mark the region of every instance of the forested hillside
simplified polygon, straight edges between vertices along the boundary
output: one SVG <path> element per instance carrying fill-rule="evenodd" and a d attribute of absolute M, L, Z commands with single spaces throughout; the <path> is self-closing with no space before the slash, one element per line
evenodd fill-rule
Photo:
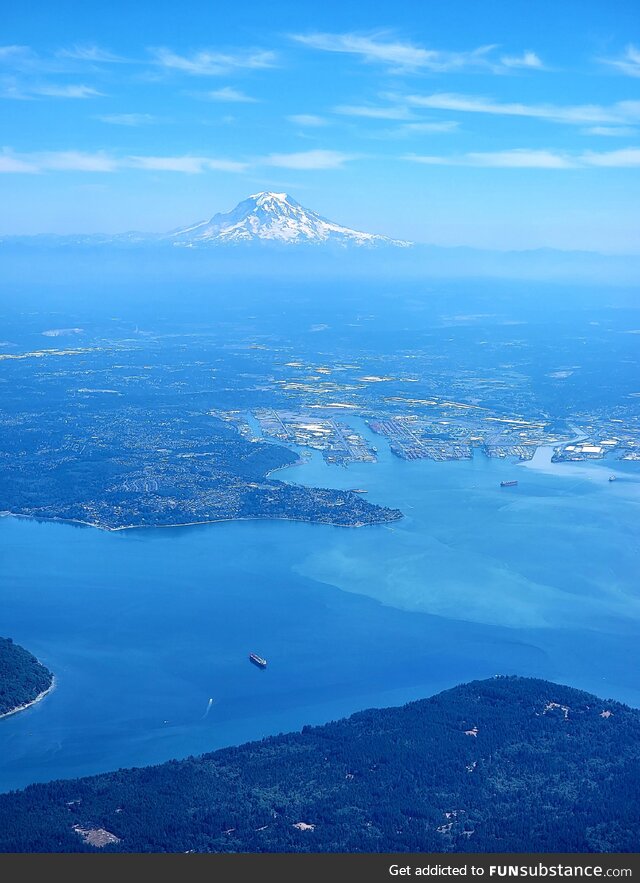
<path fill-rule="evenodd" d="M 33 701 L 40 694 L 48 689 L 52 682 L 52 674 L 30 653 L 22 647 L 16 644 L 9 638 L 0 638 L 0 716 L 8 713 L 21 706 Z"/>
<path fill-rule="evenodd" d="M 640 711 L 542 680 L 501 677 L 467 684 L 400 708 L 364 711 L 342 721 L 151 768 L 117 772 L 84 779 L 32 786 L 23 791 L 0 797 L 0 849 L 4 851 L 268 851 L 637 851 L 640 847 Z"/>

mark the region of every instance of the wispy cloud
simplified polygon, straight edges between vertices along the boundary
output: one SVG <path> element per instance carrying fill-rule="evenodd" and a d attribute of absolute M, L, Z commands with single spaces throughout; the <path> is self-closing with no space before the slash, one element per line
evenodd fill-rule
<path fill-rule="evenodd" d="M 399 121 L 405 123 L 391 131 L 382 132 L 382 137 L 405 137 L 413 133 L 434 133 L 451 132 L 459 127 L 459 123 L 455 121 L 440 121 L 420 120 L 413 111 L 405 105 L 398 104 L 386 106 L 358 105 L 340 105 L 333 108 L 334 113 L 347 116 L 390 121 Z M 372 137 L 377 137 L 381 133 L 377 133 Z"/>
<path fill-rule="evenodd" d="M 378 140 L 397 140 L 414 138 L 423 135 L 436 135 L 456 132 L 459 128 L 459 122 L 453 120 L 431 121 L 424 120 L 424 121 L 404 123 L 395 127 L 374 131 L 367 132 L 368 137 Z"/>
<path fill-rule="evenodd" d="M 243 172 L 250 168 L 250 164 L 248 163 L 234 160 L 209 158 L 206 164 L 206 169 L 217 171 L 237 173 Z"/>
<path fill-rule="evenodd" d="M 526 169 L 546 169 L 550 170 L 587 168 L 592 166 L 616 168 L 640 167 L 640 148 L 631 148 L 607 152 L 584 152 L 579 154 L 559 153 L 552 150 L 516 149 L 492 152 L 472 152 L 464 154 L 448 156 L 440 155 L 408 155 L 403 158 L 409 161 L 429 165 L 467 166 L 485 168 Z"/>
<path fill-rule="evenodd" d="M 239 173 L 256 166 L 266 166 L 299 170 L 339 169 L 355 156 L 331 150 L 314 150 L 290 153 L 276 153 L 261 157 L 254 157 L 250 162 L 225 158 L 191 155 L 168 156 L 142 155 L 117 156 L 106 152 L 55 151 L 19 154 L 6 149 L 0 155 L 0 171 L 19 173 L 41 173 L 51 171 L 108 172 L 130 169 L 155 172 L 173 172 L 193 175 L 211 171 Z"/>
<path fill-rule="evenodd" d="M 103 152 L 60 151 L 40 152 L 25 154 L 15 154 L 6 149 L 0 155 L 0 172 L 9 173 L 28 173 L 35 174 L 47 171 L 113 172 L 118 168 L 118 162 L 114 158 Z"/>
<path fill-rule="evenodd" d="M 0 46 L 0 64 L 12 65 L 15 69 L 48 72 L 56 71 L 61 72 L 78 69 L 78 65 L 69 65 L 68 62 L 110 63 L 132 63 L 131 59 L 126 58 L 94 44 L 76 44 L 70 47 L 64 47 L 47 54 L 41 54 L 34 51 L 29 45 L 13 45 Z"/>
<path fill-rule="evenodd" d="M 155 171 L 159 171 L 180 172 L 190 174 L 200 174 L 204 170 L 206 159 L 202 157 L 186 156 L 173 157 L 169 156 L 160 157 L 154 156 L 133 156 L 129 158 L 129 164 L 134 168 Z"/>
<path fill-rule="evenodd" d="M 625 74 L 634 77 L 640 77 L 640 49 L 631 43 L 626 48 L 623 54 L 619 58 L 600 59 L 600 61 L 613 67 Z"/>
<path fill-rule="evenodd" d="M 150 114 L 142 113 L 116 113 L 96 116 L 96 118 L 102 122 L 115 125 L 130 127 L 139 127 L 157 122 L 157 118 Z"/>
<path fill-rule="evenodd" d="M 61 49 L 56 52 L 56 56 L 59 58 L 98 63 L 130 63 L 129 59 L 102 48 L 94 44 L 77 44 L 71 47 Z"/>
<path fill-rule="evenodd" d="M 367 105 L 340 105 L 333 108 L 333 112 L 339 114 L 347 116 L 386 120 L 410 120 L 415 118 L 415 114 L 405 106 L 393 106 L 383 107 Z"/>
<path fill-rule="evenodd" d="M 431 165 L 452 165 L 503 168 L 540 168 L 551 169 L 570 168 L 574 165 L 562 156 L 547 150 L 514 149 L 510 150 L 491 152 L 473 152 L 456 156 L 421 155 L 407 155 L 406 159 L 414 162 Z"/>
<path fill-rule="evenodd" d="M 415 107 L 453 111 L 534 118 L 558 123 L 577 124 L 622 124 L 640 121 L 640 101 L 622 101 L 607 106 L 591 104 L 587 105 L 568 105 L 505 103 L 489 98 L 470 95 L 447 93 L 437 93 L 425 96 L 417 95 L 404 96 L 403 100 L 411 106 Z"/>
<path fill-rule="evenodd" d="M 582 159 L 585 164 L 596 166 L 625 168 L 634 167 L 640 167 L 640 148 L 627 148 L 614 151 L 600 153 L 590 152 L 583 154 Z"/>
<path fill-rule="evenodd" d="M 92 153 L 77 151 L 60 151 L 58 152 L 48 152 L 32 155 L 40 170 L 99 172 L 114 172 L 118 167 L 118 161 L 103 151 Z"/>
<path fill-rule="evenodd" d="M 527 50 L 518 56 L 514 56 L 504 55 L 500 57 L 501 64 L 508 68 L 543 69 L 544 66 L 539 56 L 531 50 Z"/>
<path fill-rule="evenodd" d="M 103 97 L 103 93 L 93 87 L 82 84 L 67 84 L 40 82 L 25 82 L 13 76 L 0 78 L 0 98 L 16 100 L 32 100 L 40 98 L 86 99 L 98 97 Z"/>
<path fill-rule="evenodd" d="M 0 173 L 37 173 L 39 170 L 37 166 L 21 158 L 14 156 L 4 150 L 0 155 Z"/>
<path fill-rule="evenodd" d="M 13 63 L 17 60 L 32 56 L 32 51 L 29 46 L 12 44 L 14 45 L 10 45 L 0 46 L 0 63 Z"/>
<path fill-rule="evenodd" d="M 304 34 L 294 34 L 290 37 L 300 44 L 316 50 L 354 55 L 365 62 L 383 64 L 393 72 L 424 70 L 441 73 L 475 69 L 499 73 L 503 73 L 515 68 L 543 69 L 542 61 L 535 52 L 528 50 L 519 55 L 505 55 L 496 58 L 497 44 L 483 45 L 467 51 L 453 51 L 430 49 L 396 37 L 388 31 L 378 31 L 370 33 L 338 33 L 316 32 Z"/>
<path fill-rule="evenodd" d="M 0 98 L 4 99 L 19 100 L 29 100 L 33 98 L 23 87 L 19 80 L 12 76 L 7 77 L 2 77 L 0 80 Z"/>
<path fill-rule="evenodd" d="M 638 135 L 638 130 L 629 126 L 593 126 L 583 130 L 584 134 L 608 137 L 630 137 Z"/>
<path fill-rule="evenodd" d="M 482 46 L 470 51 L 456 52 L 428 49 L 407 41 L 395 39 L 386 32 L 377 32 L 368 34 L 346 33 L 339 34 L 315 32 L 307 34 L 293 34 L 292 39 L 301 44 L 313 49 L 338 53 L 352 54 L 369 63 L 381 63 L 399 71 L 423 68 L 434 71 L 444 72 L 487 65 L 487 55 L 495 49 L 495 45 Z"/>
<path fill-rule="evenodd" d="M 224 87 L 219 89 L 207 92 L 206 97 L 213 101 L 237 103 L 256 103 L 257 99 L 246 94 L 240 90 L 232 87 Z"/>
<path fill-rule="evenodd" d="M 77 151 L 54 151 L 23 154 L 17 154 L 5 149 L 0 155 L 0 172 L 11 173 L 41 173 L 53 171 L 66 172 L 89 172 L 110 173 L 127 169 L 174 172 L 190 174 L 199 174 L 209 170 L 229 172 L 242 172 L 248 168 L 248 164 L 232 160 L 208 157 L 188 156 L 133 156 L 117 157 L 102 151 L 92 153 Z"/>
<path fill-rule="evenodd" d="M 265 166 L 304 171 L 342 168 L 347 162 L 357 159 L 356 155 L 330 150 L 314 150 L 285 154 L 277 153 L 255 158 L 249 162 L 226 158 L 188 155 L 176 156 L 159 156 L 139 155 L 117 156 L 104 151 L 89 152 L 77 151 L 45 151 L 20 154 L 5 148 L 0 154 L 0 173 L 31 174 L 50 172 L 109 173 L 125 170 L 179 173 L 193 175 L 213 171 L 240 173 L 254 167 Z M 471 166 L 479 168 L 538 169 L 556 170 L 594 168 L 640 168 L 640 148 L 631 147 L 612 151 L 587 151 L 575 153 L 523 148 L 489 152 L 472 152 L 454 155 L 430 155 L 408 154 L 401 158 L 407 161 L 425 165 Z"/>
<path fill-rule="evenodd" d="M 125 161 L 125 165 L 135 168 L 153 171 L 159 171 L 178 172 L 190 174 L 199 174 L 209 170 L 213 170 L 229 172 L 243 172 L 248 168 L 248 164 L 239 161 L 206 157 L 190 156 L 130 156 Z"/>
<path fill-rule="evenodd" d="M 13 44 L 9 45 L 0 46 L 0 66 L 14 73 L 25 73 L 29 74 L 40 73 L 45 73 L 58 68 L 57 65 L 52 64 L 51 60 L 46 60 L 41 57 L 29 46 L 24 45 Z"/>
<path fill-rule="evenodd" d="M 106 63 L 120 63 L 135 64 L 135 62 L 92 44 L 90 45 L 77 45 L 44 54 L 36 52 L 30 46 L 20 45 L 0 46 L 0 65 L 21 77 L 14 92 L 22 98 L 38 92 L 38 84 L 43 78 L 56 77 L 74 75 L 84 76 L 87 70 L 99 73 L 99 65 Z M 51 88 L 63 88 L 55 86 Z"/>
<path fill-rule="evenodd" d="M 297 114 L 286 117 L 288 121 L 300 126 L 307 127 L 323 127 L 327 125 L 328 121 L 326 118 L 312 114 Z"/>
<path fill-rule="evenodd" d="M 29 90 L 31 94 L 40 96 L 51 97 L 77 99 L 84 99 L 103 96 L 104 93 L 99 92 L 95 88 L 80 84 L 43 84 L 38 86 L 32 86 Z"/>
<path fill-rule="evenodd" d="M 214 76 L 223 75 L 237 69 L 262 69 L 274 67 L 277 59 L 276 55 L 273 51 L 262 50 L 231 52 L 200 51 L 187 55 L 180 55 L 166 48 L 152 49 L 155 63 L 165 69 L 177 71 L 196 76 Z"/>
<path fill-rule="evenodd" d="M 427 122 L 420 122 L 408 123 L 402 126 L 402 129 L 412 132 L 450 132 L 459 128 L 459 122 L 457 121 L 447 120 L 449 121 Z"/>
<path fill-rule="evenodd" d="M 313 170 L 336 169 L 343 167 L 345 163 L 354 157 L 338 151 L 317 149 L 308 151 L 289 153 L 277 153 L 269 155 L 262 160 L 262 164 L 294 170 Z"/>

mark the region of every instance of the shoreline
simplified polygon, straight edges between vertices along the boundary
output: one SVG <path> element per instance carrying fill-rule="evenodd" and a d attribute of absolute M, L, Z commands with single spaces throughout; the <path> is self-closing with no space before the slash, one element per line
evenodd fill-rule
<path fill-rule="evenodd" d="M 170 529 L 230 522 L 251 521 L 288 521 L 331 526 L 341 528 L 358 528 L 376 526 L 382 526 L 402 520 L 404 513 L 396 518 L 364 523 L 344 524 L 328 521 L 320 521 L 310 518 L 283 516 L 245 516 L 229 517 L 171 524 L 155 524 L 125 525 L 117 527 L 112 527 L 98 523 L 66 518 L 39 516 L 3 511 L 0 516 L 51 523 L 72 524 L 85 526 L 108 532 L 114 533 L 129 530 L 154 529 Z"/>
<path fill-rule="evenodd" d="M 32 700 L 1 714 L 0 715 L 0 720 L 6 718 L 24 711 L 40 702 L 56 688 L 56 677 L 53 675 L 50 686 L 39 694 Z"/>

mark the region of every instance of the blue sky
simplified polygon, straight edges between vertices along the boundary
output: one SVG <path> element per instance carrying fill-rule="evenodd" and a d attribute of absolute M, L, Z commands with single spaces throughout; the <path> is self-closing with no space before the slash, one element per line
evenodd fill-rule
<path fill-rule="evenodd" d="M 606 2 L 491 0 L 324 2 L 146 2 L 81 3 L 60 1 L 5 5 L 0 33 L 0 233 L 163 231 L 207 217 L 262 189 L 284 191 L 334 220 L 361 229 L 435 244 L 517 249 L 545 246 L 640 253 L 640 16 L 636 0 Z"/>

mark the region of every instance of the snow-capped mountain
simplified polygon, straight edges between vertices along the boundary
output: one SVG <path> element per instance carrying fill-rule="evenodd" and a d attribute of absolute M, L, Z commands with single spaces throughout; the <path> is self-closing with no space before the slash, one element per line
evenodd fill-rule
<path fill-rule="evenodd" d="M 216 214 L 212 218 L 182 229 L 174 230 L 167 236 L 175 245 L 190 246 L 210 244 L 242 243 L 261 240 L 289 244 L 306 244 L 323 243 L 372 247 L 381 245 L 407 247 L 412 243 L 393 239 L 380 235 L 356 231 L 327 220 L 314 211 L 305 208 L 285 193 L 262 192 L 250 196 L 241 202 L 230 212 Z"/>

